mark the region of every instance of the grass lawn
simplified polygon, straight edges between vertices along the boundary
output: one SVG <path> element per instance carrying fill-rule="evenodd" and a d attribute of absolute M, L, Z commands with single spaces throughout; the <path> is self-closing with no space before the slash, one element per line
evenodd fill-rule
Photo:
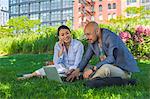
<path fill-rule="evenodd" d="M 55 82 L 51 82 L 46 79 L 46 78 L 42 79 L 38 78 L 32 78 L 27 80 L 21 81 L 17 81 L 16 78 L 16 74 L 20 73 L 24 73 L 31 72 L 42 67 L 42 66 L 46 60 L 52 60 L 52 55 L 40 54 L 28 54 L 24 55 L 3 56 L 0 57 L 0 98 L 20 98 L 42 98 L 40 99 L 47 98 L 89 98 L 98 98 L 105 99 L 105 98 L 109 99 L 109 98 L 113 99 L 128 98 L 128 99 L 139 98 L 141 99 L 150 98 L 150 60 L 148 61 L 139 61 L 138 64 L 140 66 L 141 72 L 139 73 L 135 73 L 132 78 L 137 78 L 138 82 L 136 86 L 127 86 L 123 87 L 123 86 L 119 87 L 113 86 L 115 87 L 108 87 L 101 89 L 91 89 L 83 85 L 84 81 L 77 81 L 72 83 L 68 83 L 60 84 Z"/>

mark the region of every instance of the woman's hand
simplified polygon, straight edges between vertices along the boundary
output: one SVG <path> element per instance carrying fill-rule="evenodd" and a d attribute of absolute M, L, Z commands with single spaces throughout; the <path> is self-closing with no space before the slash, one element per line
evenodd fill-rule
<path fill-rule="evenodd" d="M 75 69 L 66 79 L 66 81 L 70 81 L 71 82 L 76 79 L 80 79 L 79 78 L 80 71 L 79 68 Z"/>
<path fill-rule="evenodd" d="M 58 58 L 59 57 L 63 54 L 64 50 L 64 43 L 62 39 L 59 40 L 59 45 L 61 49 L 60 50 L 58 54 Z"/>

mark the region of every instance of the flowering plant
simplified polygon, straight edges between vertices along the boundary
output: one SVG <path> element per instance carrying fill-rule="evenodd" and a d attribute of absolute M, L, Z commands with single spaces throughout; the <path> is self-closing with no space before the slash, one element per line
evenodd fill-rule
<path fill-rule="evenodd" d="M 132 53 L 134 55 L 137 57 L 145 57 L 150 58 L 150 28 L 149 26 L 145 26 L 139 25 L 135 27 L 134 30 L 134 31 L 127 30 L 123 32 L 120 32 L 119 35 L 123 42 L 125 43 Z"/>

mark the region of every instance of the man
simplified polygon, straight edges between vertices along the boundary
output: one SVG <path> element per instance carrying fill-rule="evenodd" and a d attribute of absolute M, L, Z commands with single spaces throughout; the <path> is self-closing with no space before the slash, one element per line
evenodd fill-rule
<path fill-rule="evenodd" d="M 138 69 L 137 64 L 132 55 L 129 51 L 128 49 L 120 38 L 119 36 L 107 29 L 105 29 L 99 28 L 97 23 L 95 22 L 90 22 L 85 26 L 84 31 L 85 35 L 89 43 L 89 45 L 85 54 L 81 62 L 77 68 L 77 69 L 72 72 L 67 78 L 66 80 L 69 81 L 73 81 L 74 79 L 79 77 L 80 72 L 82 72 L 85 68 L 92 57 L 95 54 L 100 60 L 92 70 L 91 69 L 84 72 L 83 76 L 85 77 L 83 78 L 89 78 L 89 77 L 95 70 L 95 74 L 91 77 L 93 78 L 98 77 L 119 77 L 124 78 L 126 79 L 131 77 L 131 73 L 134 72 L 139 72 L 139 67 Z"/>

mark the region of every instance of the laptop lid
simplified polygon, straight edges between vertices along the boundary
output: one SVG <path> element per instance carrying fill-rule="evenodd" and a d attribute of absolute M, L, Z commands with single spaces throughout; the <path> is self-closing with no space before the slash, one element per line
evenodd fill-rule
<path fill-rule="evenodd" d="M 62 83 L 62 80 L 59 75 L 57 71 L 56 67 L 52 66 L 48 67 L 50 66 L 47 66 L 43 67 L 45 72 L 48 79 L 48 80 L 53 81 L 57 81 L 61 83 Z"/>

